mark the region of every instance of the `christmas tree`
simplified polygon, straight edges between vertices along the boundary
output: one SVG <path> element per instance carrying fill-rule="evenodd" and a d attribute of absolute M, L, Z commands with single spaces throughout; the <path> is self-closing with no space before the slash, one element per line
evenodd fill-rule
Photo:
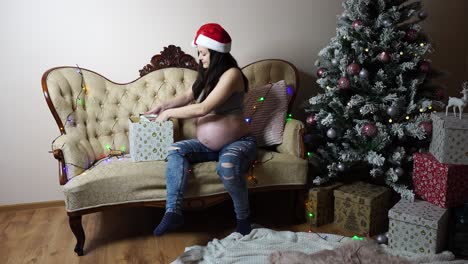
<path fill-rule="evenodd" d="M 414 196 L 410 186 L 412 173 L 412 153 L 426 149 L 430 142 L 432 127 L 429 113 L 434 111 L 434 106 L 441 106 L 443 91 L 438 86 L 431 84 L 430 80 L 437 75 L 430 62 L 423 56 L 433 50 L 420 24 L 427 16 L 420 2 L 410 2 L 406 0 L 348 0 L 343 3 L 344 11 L 339 18 L 336 36 L 332 38 L 330 44 L 319 52 L 319 58 L 316 62 L 318 78 L 317 82 L 323 90 L 309 100 L 306 108 L 308 128 L 304 140 L 308 147 L 308 158 L 317 162 L 316 174 L 312 183 L 319 185 L 330 180 L 349 175 L 353 169 L 358 168 L 372 179 L 384 182 L 405 198 L 412 200 Z"/>

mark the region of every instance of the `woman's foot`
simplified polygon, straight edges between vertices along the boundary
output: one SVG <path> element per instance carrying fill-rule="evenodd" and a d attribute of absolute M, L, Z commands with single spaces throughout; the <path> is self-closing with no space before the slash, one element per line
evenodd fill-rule
<path fill-rule="evenodd" d="M 237 225 L 236 232 L 241 233 L 239 234 L 245 235 L 249 234 L 251 231 L 251 225 L 249 219 L 243 219 L 241 220 L 237 219 Z"/>
<path fill-rule="evenodd" d="M 156 236 L 160 236 L 169 231 L 175 230 L 176 229 L 183 225 L 184 221 L 183 216 L 176 213 L 170 212 L 166 212 L 164 216 L 158 226 L 154 229 L 153 234 Z"/>

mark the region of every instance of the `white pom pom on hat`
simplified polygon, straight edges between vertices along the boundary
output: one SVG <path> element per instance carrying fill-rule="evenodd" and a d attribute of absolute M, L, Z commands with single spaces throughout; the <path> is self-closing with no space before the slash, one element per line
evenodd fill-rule
<path fill-rule="evenodd" d="M 218 24 L 214 23 L 208 23 L 201 26 L 198 30 L 192 44 L 195 47 L 199 45 L 207 48 L 213 50 L 223 53 L 228 53 L 231 49 L 231 45 L 232 41 L 230 36 L 224 28 Z"/>

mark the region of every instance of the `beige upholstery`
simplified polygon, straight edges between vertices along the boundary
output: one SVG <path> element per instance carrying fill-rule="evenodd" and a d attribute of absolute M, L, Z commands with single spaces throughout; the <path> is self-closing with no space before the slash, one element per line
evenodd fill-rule
<path fill-rule="evenodd" d="M 128 151 L 129 147 L 128 140 L 128 118 L 148 110 L 151 105 L 168 100 L 190 88 L 196 77 L 196 72 L 191 70 L 176 68 L 163 69 L 151 73 L 131 83 L 122 85 L 116 84 L 93 72 L 82 70 L 87 91 L 87 95 L 79 98 L 84 98 L 84 104 L 80 105 L 76 103 L 79 93 L 84 93 L 81 87 L 81 78 L 74 68 L 60 68 L 49 73 L 47 83 L 51 99 L 64 126 L 67 134 L 78 135 L 80 148 L 87 153 L 89 160 L 97 160 L 109 155 L 105 145 L 110 145 L 113 149 L 119 149 L 123 147 Z M 74 113 L 69 117 L 73 122 L 67 122 L 67 117 L 70 113 Z M 69 178 L 75 176 L 70 174 Z M 75 105 L 76 110 L 72 111 Z"/>
<path fill-rule="evenodd" d="M 253 88 L 264 85 L 269 83 L 273 83 L 277 82 L 281 80 L 285 80 L 286 84 L 290 86 L 295 90 L 297 90 L 296 83 L 296 74 L 293 68 L 289 67 L 289 65 L 283 61 L 279 60 L 265 60 L 248 65 L 243 68 L 243 72 L 246 76 L 249 81 L 249 87 Z"/>
<path fill-rule="evenodd" d="M 160 161 L 140 162 L 132 162 L 129 157 L 118 159 L 116 158 L 100 161 L 99 165 L 70 180 L 63 188 L 67 211 L 74 211 L 103 205 L 107 205 L 139 201 L 158 201 L 165 200 L 166 193 L 165 162 Z M 303 168 L 305 160 L 276 152 L 260 150 L 259 161 L 269 161 L 258 166 L 254 171 L 258 184 L 249 181 L 249 188 L 257 188 L 267 186 L 283 185 L 285 183 L 292 185 L 302 185 L 306 176 L 306 172 Z M 184 197 L 202 197 L 226 192 L 221 181 L 216 174 L 216 162 L 207 162 L 194 165 L 192 177 L 188 179 L 188 186 Z"/>
<path fill-rule="evenodd" d="M 304 124 L 297 120 L 292 119 L 287 121 L 284 129 L 283 136 L 283 142 L 276 147 L 278 152 L 290 155 L 301 158 L 304 157 L 304 150 L 301 139 L 303 135 Z"/>
<path fill-rule="evenodd" d="M 62 67 L 51 70 L 47 76 L 46 82 L 50 98 L 64 126 L 66 134 L 58 138 L 53 145 L 54 149 L 61 149 L 64 156 L 68 181 L 63 188 L 66 199 L 66 210 L 72 212 L 88 208 L 141 201 L 156 201 L 165 200 L 165 161 L 157 161 L 134 163 L 128 157 L 105 159 L 109 155 L 108 145 L 113 149 L 124 149 L 129 153 L 128 128 L 128 117 L 146 111 L 153 105 L 159 102 L 168 100 L 190 88 L 196 77 L 196 71 L 179 68 L 170 68 L 154 71 L 128 84 L 116 84 L 96 73 L 86 70 L 82 70 L 86 87 L 86 95 L 81 87 L 81 76 L 72 67 Z M 258 181 L 256 185 L 250 184 L 250 188 L 285 185 L 302 185 L 306 184 L 307 161 L 303 159 L 303 152 L 301 136 L 303 124 L 296 120 L 289 120 L 286 124 L 282 144 L 277 147 L 277 151 L 259 150 L 259 162 L 253 172 Z M 284 79 L 295 90 L 295 71 L 285 63 L 277 60 L 267 60 L 250 65 L 243 70 L 248 78 L 251 87 Z M 225 192 L 222 183 L 216 174 L 216 162 L 198 163 L 194 168 L 193 178 L 189 179 L 189 183 L 185 197 L 202 197 Z M 176 139 L 195 138 L 195 128 L 191 120 L 175 120 Z M 85 100 L 83 105 L 78 104 L 76 100 L 79 94 Z"/>

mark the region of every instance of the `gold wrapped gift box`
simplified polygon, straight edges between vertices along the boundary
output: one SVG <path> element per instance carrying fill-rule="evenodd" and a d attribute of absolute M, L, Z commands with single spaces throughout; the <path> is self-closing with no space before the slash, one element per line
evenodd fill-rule
<path fill-rule="evenodd" d="M 388 226 L 388 212 L 390 205 L 390 190 L 385 187 L 360 182 L 349 185 L 346 185 L 334 190 L 334 195 L 335 199 L 334 206 L 334 221 L 337 226 L 354 232 L 358 235 L 364 236 L 368 235 L 370 236 L 382 233 L 386 231 Z"/>
<path fill-rule="evenodd" d="M 334 201 L 333 190 L 343 185 L 340 183 L 334 183 L 334 184 L 322 186 L 318 186 L 310 189 L 308 195 L 305 205 L 306 205 L 306 218 L 308 221 L 308 223 L 314 226 L 320 226 L 329 223 L 333 222 L 334 212 Z"/>

